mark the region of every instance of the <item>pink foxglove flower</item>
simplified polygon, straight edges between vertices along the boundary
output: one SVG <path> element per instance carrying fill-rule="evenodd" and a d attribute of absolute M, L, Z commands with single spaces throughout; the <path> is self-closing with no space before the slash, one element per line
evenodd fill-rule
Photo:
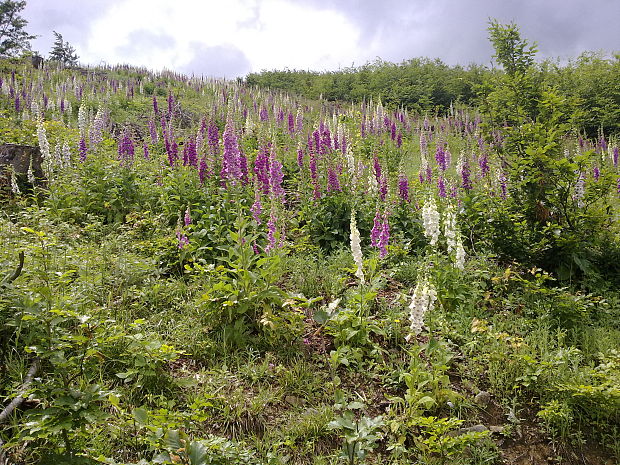
<path fill-rule="evenodd" d="M 178 241 L 178 249 L 182 249 L 189 245 L 189 240 L 187 236 L 182 232 L 177 230 L 176 234 Z"/>

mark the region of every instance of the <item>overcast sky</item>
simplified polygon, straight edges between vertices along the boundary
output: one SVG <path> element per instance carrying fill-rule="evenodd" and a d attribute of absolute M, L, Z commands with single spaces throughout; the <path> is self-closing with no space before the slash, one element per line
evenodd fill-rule
<path fill-rule="evenodd" d="M 129 63 L 157 70 L 165 68 L 190 73 L 230 78 L 265 69 L 295 69 L 328 70 L 361 65 L 377 58 L 397 62 L 416 57 L 439 58 L 448 64 L 491 63 L 492 49 L 488 41 L 486 28 L 490 17 L 506 22 L 514 21 L 520 26 L 522 36 L 539 45 L 539 57 L 567 59 L 586 51 L 620 51 L 620 0 L 219 0 L 29 0 L 22 14 L 29 22 L 27 32 L 41 36 L 33 41 L 33 49 L 46 56 L 52 48 L 54 30 L 75 47 L 82 63 Z"/>

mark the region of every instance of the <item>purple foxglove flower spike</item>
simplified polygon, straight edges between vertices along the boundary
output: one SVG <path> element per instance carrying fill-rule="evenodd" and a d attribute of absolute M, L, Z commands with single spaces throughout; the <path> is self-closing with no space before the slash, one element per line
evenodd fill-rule
<path fill-rule="evenodd" d="M 270 190 L 272 198 L 279 199 L 280 202 L 284 203 L 285 192 L 282 186 L 283 178 L 282 163 L 275 158 L 275 152 L 272 146 L 271 155 L 269 161 L 269 182 Z"/>
<path fill-rule="evenodd" d="M 297 163 L 300 170 L 303 169 L 303 165 L 304 153 L 302 148 L 300 146 L 297 150 Z"/>
<path fill-rule="evenodd" d="M 198 169 L 200 184 L 203 185 L 208 175 L 206 156 L 204 156 L 200 159 L 199 170 Z"/>
<path fill-rule="evenodd" d="M 387 176 L 383 175 L 381 178 L 379 185 L 379 194 L 381 201 L 385 201 L 387 197 L 388 187 L 387 180 Z"/>
<path fill-rule="evenodd" d="M 409 192 L 409 183 L 407 175 L 401 174 L 399 177 L 398 185 L 399 189 L 399 196 L 401 200 L 405 202 L 410 203 Z"/>
<path fill-rule="evenodd" d="M 370 235 L 371 242 L 372 247 L 378 247 L 381 234 L 382 226 L 381 219 L 382 221 L 381 215 L 379 209 L 377 209 L 376 214 L 373 221 L 373 227 L 371 231 L 371 237 Z"/>
<path fill-rule="evenodd" d="M 481 172 L 482 177 L 486 177 L 490 171 L 490 167 L 488 161 L 488 157 L 486 153 L 487 152 L 483 152 L 479 158 L 478 162 Z"/>
<path fill-rule="evenodd" d="M 444 179 L 442 175 L 440 175 L 438 179 L 438 192 L 440 197 L 445 198 L 446 196 L 446 188 Z"/>
<path fill-rule="evenodd" d="M 268 231 L 267 236 L 268 243 L 265 248 L 265 252 L 269 252 L 276 247 L 276 240 L 275 236 L 276 230 L 276 218 L 274 209 L 272 208 L 269 220 L 267 224 Z"/>
<path fill-rule="evenodd" d="M 468 161 L 465 159 L 461 168 L 461 173 L 460 171 L 461 179 L 461 186 L 464 190 L 468 191 L 472 189 L 471 175 Z"/>
<path fill-rule="evenodd" d="M 79 158 L 82 163 L 86 161 L 87 155 L 87 148 L 86 143 L 84 138 L 83 136 L 80 140 L 79 147 Z"/>
<path fill-rule="evenodd" d="M 176 234 L 178 241 L 178 249 L 182 250 L 182 249 L 188 245 L 189 245 L 189 240 L 187 236 L 183 233 L 181 231 L 177 231 Z"/>
<path fill-rule="evenodd" d="M 382 259 L 387 255 L 387 247 L 389 243 L 390 233 L 389 223 L 387 213 L 384 213 L 382 216 L 381 232 L 380 234 L 378 246 L 379 250 L 379 258 Z"/>

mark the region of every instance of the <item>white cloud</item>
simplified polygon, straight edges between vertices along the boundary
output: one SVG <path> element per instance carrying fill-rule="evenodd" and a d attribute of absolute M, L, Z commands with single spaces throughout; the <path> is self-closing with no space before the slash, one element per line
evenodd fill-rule
<path fill-rule="evenodd" d="M 131 63 L 157 69 L 180 69 L 191 63 L 194 57 L 195 44 L 241 50 L 247 58 L 252 70 L 292 68 L 333 69 L 370 58 L 374 54 L 369 50 L 367 56 L 360 56 L 358 45 L 360 32 L 343 13 L 335 10 L 314 8 L 281 0 L 233 0 L 221 1 L 179 0 L 173 3 L 165 0 L 125 0 L 107 10 L 103 16 L 93 22 L 81 56 L 83 62 Z M 150 46 L 132 42 L 136 31 L 146 31 L 155 36 L 174 38 L 170 43 L 158 42 Z"/>

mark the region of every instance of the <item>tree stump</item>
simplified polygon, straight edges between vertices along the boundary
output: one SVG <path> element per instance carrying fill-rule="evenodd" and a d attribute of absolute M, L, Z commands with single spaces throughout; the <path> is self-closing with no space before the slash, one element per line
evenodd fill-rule
<path fill-rule="evenodd" d="M 31 58 L 31 64 L 35 69 L 39 69 L 42 67 L 44 59 L 41 56 L 37 55 L 32 55 Z"/>
<path fill-rule="evenodd" d="M 35 179 L 35 185 L 40 186 L 45 185 L 45 178 L 42 167 L 42 155 L 38 146 L 34 146 L 13 144 L 0 144 L 0 187 L 3 191 L 7 186 L 10 190 L 11 180 L 11 172 L 14 171 L 18 179 L 20 185 L 29 185 L 27 178 L 27 173 L 32 161 L 32 169 Z"/>

